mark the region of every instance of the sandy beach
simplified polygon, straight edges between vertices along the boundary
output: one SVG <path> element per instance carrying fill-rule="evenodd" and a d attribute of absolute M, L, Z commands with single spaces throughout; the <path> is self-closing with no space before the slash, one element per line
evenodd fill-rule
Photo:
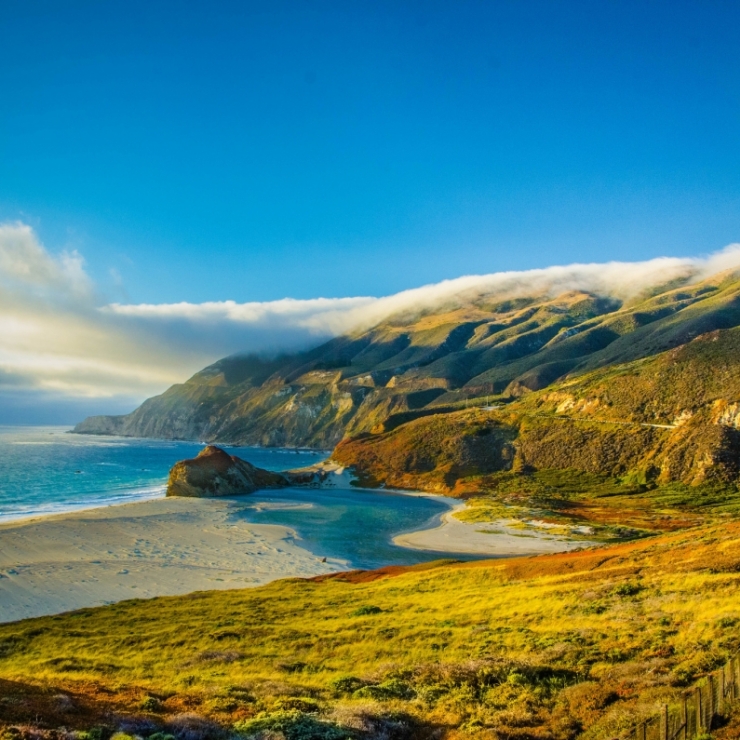
<path fill-rule="evenodd" d="M 28 519 L 0 524 L 0 623 L 130 599 L 182 594 L 202 590 L 226 589 L 256 586 L 278 578 L 310 576 L 353 568 L 350 562 L 336 558 L 324 560 L 305 549 L 295 531 L 283 525 L 250 523 L 240 514 L 245 510 L 277 505 L 260 503 L 250 496 L 207 499 L 163 498 Z M 456 500 L 424 493 L 400 492 L 410 496 L 431 497 L 445 502 L 451 509 L 422 529 L 396 536 L 392 542 L 401 547 L 429 552 L 430 560 L 444 553 L 497 557 L 541 554 L 568 550 L 593 544 L 569 539 L 544 529 L 510 521 L 468 524 L 453 517 L 465 505 Z M 351 474 L 346 470 L 329 462 L 319 465 L 327 474 L 322 487 L 351 490 Z M 290 508 L 311 508 L 312 503 L 289 504 Z"/>
<path fill-rule="evenodd" d="M 281 526 L 246 523 L 230 515 L 249 504 L 249 497 L 220 499 L 159 499 L 0 524 L 0 621 L 9 621 L 135 598 L 181 594 L 199 590 L 227 589 L 258 585 L 278 578 L 313 575 L 345 569 L 348 564 L 339 560 L 322 560 L 301 547 L 292 530 Z"/>
<path fill-rule="evenodd" d="M 496 557 L 527 556 L 567 551 L 596 544 L 596 542 L 570 539 L 550 532 L 546 526 L 521 528 L 521 523 L 510 520 L 503 520 L 487 523 L 468 523 L 455 518 L 455 513 L 465 508 L 465 504 L 458 503 L 452 510 L 441 515 L 440 524 L 436 527 L 402 534 L 395 537 L 392 542 L 402 547 L 428 551 L 475 554 Z"/>

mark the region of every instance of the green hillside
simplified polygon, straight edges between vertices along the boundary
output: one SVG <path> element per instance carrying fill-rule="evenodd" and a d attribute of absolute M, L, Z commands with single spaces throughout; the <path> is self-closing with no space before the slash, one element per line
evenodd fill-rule
<path fill-rule="evenodd" d="M 334 339 L 311 351 L 269 359 L 250 356 L 227 357 L 143 404 L 128 416 L 91 417 L 77 426 L 76 432 L 187 439 L 236 444 L 330 448 L 346 437 L 379 430 L 421 414 L 463 407 L 474 399 L 510 400 L 590 371 L 650 357 L 713 331 L 740 326 L 740 283 L 733 277 L 720 275 L 703 282 L 678 288 L 660 289 L 627 302 L 576 291 L 553 297 L 534 294 L 500 302 L 486 296 L 453 305 L 395 316 L 370 329 Z M 711 383 L 699 392 L 711 395 Z M 619 409 L 615 413 L 638 413 L 634 410 Z"/>

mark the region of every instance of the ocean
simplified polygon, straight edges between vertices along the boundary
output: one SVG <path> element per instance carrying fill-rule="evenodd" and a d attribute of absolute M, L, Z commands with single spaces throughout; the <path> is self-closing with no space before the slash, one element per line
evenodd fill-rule
<path fill-rule="evenodd" d="M 155 498 L 163 496 L 170 467 L 179 460 L 194 457 L 203 447 L 203 443 L 70 434 L 70 427 L 0 427 L 0 522 L 9 520 Z M 277 471 L 306 466 L 327 458 L 327 452 L 255 448 L 233 448 L 223 447 L 260 467 Z"/>

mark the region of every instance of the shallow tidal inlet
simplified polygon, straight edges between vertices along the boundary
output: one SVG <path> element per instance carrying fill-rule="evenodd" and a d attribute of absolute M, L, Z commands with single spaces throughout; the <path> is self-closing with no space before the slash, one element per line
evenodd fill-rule
<path fill-rule="evenodd" d="M 402 532 L 433 526 L 438 516 L 450 509 L 443 499 L 381 491 L 288 488 L 277 491 L 259 492 L 250 496 L 247 506 L 232 515 L 255 523 L 284 525 L 293 529 L 301 536 L 300 545 L 321 556 L 345 561 L 352 568 L 372 569 L 391 564 L 413 564 L 427 561 L 435 557 L 434 553 L 413 550 L 393 544 L 392 538 Z"/>

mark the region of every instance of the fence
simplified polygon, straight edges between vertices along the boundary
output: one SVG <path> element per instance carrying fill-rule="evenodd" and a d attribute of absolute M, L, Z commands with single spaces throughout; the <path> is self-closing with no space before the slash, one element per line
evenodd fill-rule
<path fill-rule="evenodd" d="M 731 703 L 740 698 L 740 656 L 734 656 L 721 669 L 709 674 L 697 685 L 685 693 L 676 706 L 663 705 L 659 715 L 638 724 L 636 728 L 626 736 L 627 740 L 694 740 L 711 730 L 717 719 L 725 715 Z"/>

